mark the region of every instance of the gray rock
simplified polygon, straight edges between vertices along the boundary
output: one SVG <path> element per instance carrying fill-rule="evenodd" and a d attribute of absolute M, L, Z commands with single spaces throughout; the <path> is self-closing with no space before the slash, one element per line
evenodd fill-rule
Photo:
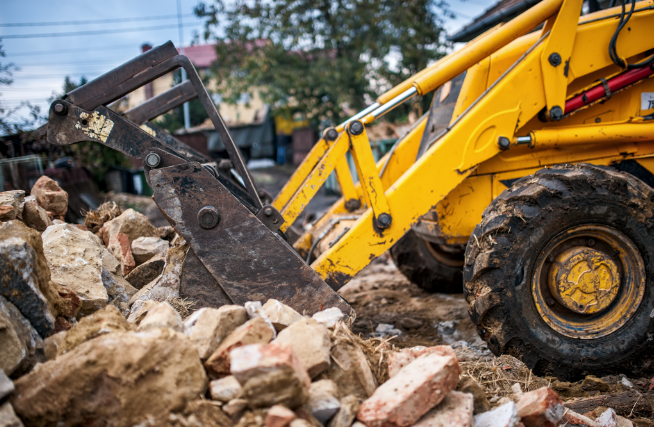
<path fill-rule="evenodd" d="M 357 414 L 359 407 L 359 403 L 356 397 L 352 395 L 344 397 L 341 401 L 341 406 L 338 412 L 334 416 L 329 423 L 327 427 L 350 427 L 353 423 Z"/>
<path fill-rule="evenodd" d="M 0 371 L 0 401 L 13 392 L 15 388 L 13 383 L 4 372 L 1 368 Z"/>
<path fill-rule="evenodd" d="M 128 274 L 125 278 L 135 289 L 140 289 L 152 282 L 162 274 L 165 264 L 165 259 L 161 257 L 155 257 L 138 266 Z"/>
<path fill-rule="evenodd" d="M 43 340 L 30 323 L 15 306 L 0 295 L 0 344 L 0 368 L 8 375 L 15 373 L 21 373 L 29 371 L 36 363 L 45 361 L 43 344 Z"/>
<path fill-rule="evenodd" d="M 327 379 L 317 381 L 311 384 L 309 391 L 309 398 L 307 406 L 312 416 L 314 417 L 324 425 L 340 410 L 341 404 L 337 397 L 338 393 L 336 384 L 332 380 Z"/>
<path fill-rule="evenodd" d="M 131 297 L 139 291 L 129 284 L 121 275 L 112 273 L 104 268 L 103 267 L 101 276 L 103 284 L 107 292 L 109 304 L 113 302 L 117 299 L 119 302 L 128 303 Z"/>
<path fill-rule="evenodd" d="M 24 204 L 25 194 L 24 190 L 14 190 L 10 191 L 0 192 L 0 221 L 9 221 L 21 217 Z"/>
<path fill-rule="evenodd" d="M 54 328 L 55 318 L 51 312 L 46 298 L 39 288 L 39 280 L 37 254 L 26 241 L 17 237 L 12 237 L 0 241 L 0 269 L 3 273 L 0 279 L 0 294 L 17 307 L 42 336 L 48 336 Z"/>

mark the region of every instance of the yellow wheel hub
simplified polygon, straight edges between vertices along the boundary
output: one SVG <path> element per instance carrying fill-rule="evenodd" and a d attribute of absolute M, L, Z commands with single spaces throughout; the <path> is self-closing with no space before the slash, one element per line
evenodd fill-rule
<path fill-rule="evenodd" d="M 628 236 L 609 226 L 598 224 L 576 226 L 552 237 L 537 258 L 531 278 L 532 295 L 537 310 L 543 321 L 560 334 L 577 339 L 596 339 L 609 335 L 624 326 L 636 312 L 643 299 L 646 283 L 645 265 L 638 249 Z"/>
<path fill-rule="evenodd" d="M 550 291 L 553 297 L 566 308 L 577 313 L 592 314 L 600 312 L 606 308 L 616 299 L 620 286 L 620 276 L 616 264 L 603 252 L 586 247 L 574 247 L 563 251 L 556 258 L 549 272 L 548 283 Z"/>

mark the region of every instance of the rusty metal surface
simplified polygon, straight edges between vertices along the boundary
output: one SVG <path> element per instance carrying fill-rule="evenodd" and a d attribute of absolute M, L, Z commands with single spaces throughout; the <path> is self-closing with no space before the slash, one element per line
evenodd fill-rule
<path fill-rule="evenodd" d="M 218 308 L 224 305 L 235 304 L 225 293 L 199 259 L 193 250 L 189 250 L 183 264 L 180 288 L 180 298 L 184 298 L 195 303 L 191 308 L 194 310 L 204 307 Z"/>
<path fill-rule="evenodd" d="M 188 80 L 175 86 L 171 89 L 146 101 L 124 113 L 129 120 L 140 125 L 165 113 L 170 110 L 175 108 L 196 97 L 196 93 L 191 81 Z"/>
<path fill-rule="evenodd" d="M 174 151 L 182 155 L 190 161 L 196 161 L 200 163 L 209 163 L 213 161 L 211 158 L 193 149 L 193 148 L 182 142 L 166 131 L 158 126 L 150 122 L 146 122 L 139 127 L 147 132 L 146 128 L 152 130 L 157 138 L 163 142 Z"/>
<path fill-rule="evenodd" d="M 112 90 L 116 87 L 131 79 L 135 76 L 156 65 L 170 58 L 174 57 L 179 54 L 171 41 L 152 49 L 74 90 L 67 94 L 66 97 L 72 103 L 87 109 L 93 109 L 100 105 L 105 104 L 105 101 L 100 101 L 105 93 Z"/>
<path fill-rule="evenodd" d="M 272 231 L 274 232 L 278 231 L 281 226 L 284 222 L 284 219 L 277 209 L 270 205 L 266 204 L 259 211 L 256 215 L 258 219 Z"/>
<path fill-rule="evenodd" d="M 264 303 L 271 298 L 280 300 L 298 311 L 309 315 L 329 307 L 339 307 L 345 314 L 353 314 L 351 307 L 323 281 L 293 250 L 282 238 L 268 229 L 225 188 L 196 162 L 152 170 L 150 174 L 155 200 L 176 230 L 189 242 L 192 249 L 223 290 L 234 303 L 243 304 L 248 301 L 257 300 Z M 203 207 L 215 207 L 221 214 L 220 223 L 211 229 L 204 229 L 198 223 L 197 214 Z M 188 286 L 206 286 L 201 284 Z"/>

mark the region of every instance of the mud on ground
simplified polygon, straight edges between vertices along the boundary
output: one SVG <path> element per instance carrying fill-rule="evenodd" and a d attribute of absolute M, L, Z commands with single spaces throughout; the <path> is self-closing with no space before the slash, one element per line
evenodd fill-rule
<path fill-rule="evenodd" d="M 481 385 L 491 405 L 496 406 L 510 399 L 516 400 L 516 383 L 523 392 L 550 385 L 568 403 L 583 398 L 630 393 L 638 396 L 631 409 L 625 407 L 622 411 L 634 421 L 639 417 L 654 418 L 654 390 L 649 390 L 650 385 L 654 385 L 654 379 L 618 376 L 588 377 L 581 381 L 569 382 L 552 377 L 538 378 L 522 362 L 508 355 L 497 357 L 492 354 L 478 334 L 468 315 L 467 306 L 463 294 L 437 294 L 428 293 L 406 279 L 394 265 L 388 254 L 384 254 L 354 277 L 339 293 L 352 305 L 357 314 L 351 330 L 364 339 L 373 338 L 386 341 L 396 348 L 447 344 L 454 348 L 462 367 L 464 377 L 472 377 Z M 639 426 L 654 426 L 654 422 L 650 424 L 635 423 Z"/>

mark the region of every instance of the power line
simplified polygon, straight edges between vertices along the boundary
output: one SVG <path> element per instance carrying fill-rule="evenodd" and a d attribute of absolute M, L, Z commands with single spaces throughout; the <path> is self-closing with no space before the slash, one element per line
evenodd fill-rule
<path fill-rule="evenodd" d="M 84 52 L 95 51 L 108 50 L 121 49 L 127 47 L 131 47 L 133 48 L 137 46 L 134 43 L 130 44 L 109 46 L 89 47 L 74 49 L 54 50 L 40 51 L 34 51 L 15 53 L 7 53 L 6 57 L 23 56 L 28 56 L 48 54 L 70 53 L 77 52 Z"/>
<path fill-rule="evenodd" d="M 82 61 L 64 61 L 50 62 L 28 63 L 20 63 L 22 62 L 15 63 L 16 66 L 21 67 L 30 67 L 52 65 L 66 65 L 70 64 L 72 65 L 77 64 L 94 63 L 98 64 L 109 63 L 114 63 L 118 61 L 126 62 L 134 57 L 128 57 L 120 56 L 122 57 L 108 58 L 90 59 Z"/>
<path fill-rule="evenodd" d="M 97 20 L 75 21 L 60 21 L 25 23 L 0 23 L 0 27 L 23 27 L 46 26 L 76 25 L 98 24 L 103 23 L 112 23 L 129 22 L 140 21 L 161 20 L 177 18 L 177 15 L 160 15 L 162 16 L 142 17 L 122 18 Z M 186 14 L 185 17 L 191 17 L 196 16 L 193 14 Z"/>
<path fill-rule="evenodd" d="M 176 28 L 177 24 L 170 24 L 158 26 L 148 27 L 130 28 L 106 30 L 58 33 L 51 33 L 47 34 L 43 33 L 18 35 L 0 35 L 0 39 L 36 38 L 56 37 L 79 36 L 120 33 L 131 32 L 147 31 L 165 29 Z"/>

